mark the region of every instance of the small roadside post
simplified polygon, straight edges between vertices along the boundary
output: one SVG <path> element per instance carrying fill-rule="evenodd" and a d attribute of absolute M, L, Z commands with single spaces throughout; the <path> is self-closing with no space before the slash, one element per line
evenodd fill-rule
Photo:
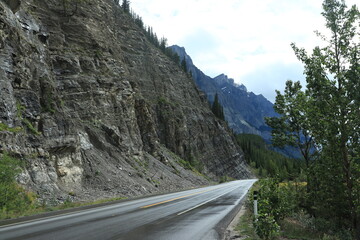
<path fill-rule="evenodd" d="M 254 207 L 253 205 L 254 211 L 255 221 L 257 220 L 258 214 L 258 204 L 257 200 L 258 196 L 258 192 L 256 191 L 253 192 Z"/>

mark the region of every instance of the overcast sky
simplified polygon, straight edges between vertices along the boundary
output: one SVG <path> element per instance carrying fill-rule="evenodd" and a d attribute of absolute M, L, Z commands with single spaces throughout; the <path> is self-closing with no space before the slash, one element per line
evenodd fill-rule
<path fill-rule="evenodd" d="M 257 94 L 261 94 L 273 102 L 275 98 L 275 89 L 283 90 L 286 80 L 290 79 L 295 81 L 299 80 L 304 83 L 303 68 L 291 49 L 290 45 L 293 41 L 300 47 L 304 47 L 309 50 L 321 43 L 314 33 L 315 29 L 325 33 L 324 20 L 321 15 L 322 9 L 322 0 L 316 0 L 180 0 L 132 0 L 130 4 L 132 9 L 143 18 L 145 24 L 153 27 L 159 38 L 164 37 L 168 39 L 168 45 L 178 45 L 184 47 L 196 66 L 209 76 L 214 77 L 223 73 L 234 79 L 236 83 L 243 84 L 251 91 Z M 346 0 L 348 6 L 354 4 L 359 0 Z"/>

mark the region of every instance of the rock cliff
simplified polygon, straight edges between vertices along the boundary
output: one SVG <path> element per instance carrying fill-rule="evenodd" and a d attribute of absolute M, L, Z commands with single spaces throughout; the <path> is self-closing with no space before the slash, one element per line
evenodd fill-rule
<path fill-rule="evenodd" d="M 25 168 L 17 181 L 36 192 L 43 200 L 59 202 L 68 198 L 91 199 L 117 195 L 130 196 L 185 188 L 210 183 L 196 172 L 195 168 L 214 180 L 225 175 L 237 178 L 246 178 L 251 176 L 244 161 L 242 152 L 236 144 L 226 125 L 214 117 L 204 96 L 199 92 L 191 79 L 175 64 L 148 42 L 143 32 L 133 21 L 113 0 L 84 1 L 80 0 L 23 0 L 19 1 L 3 0 L 0 4 L 0 128 L 0 150 L 23 160 Z"/>

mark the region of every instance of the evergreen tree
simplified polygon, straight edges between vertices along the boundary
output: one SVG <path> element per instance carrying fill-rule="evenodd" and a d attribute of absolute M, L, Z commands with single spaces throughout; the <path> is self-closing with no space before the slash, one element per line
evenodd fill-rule
<path fill-rule="evenodd" d="M 212 107 L 212 111 L 216 117 L 217 117 L 222 120 L 225 120 L 223 109 L 223 108 L 219 102 L 218 95 L 217 93 L 216 93 Z"/>
<path fill-rule="evenodd" d="M 264 140 L 261 136 L 250 134 L 238 134 L 236 137 L 237 141 L 241 148 L 244 152 L 245 158 L 248 164 L 255 169 L 259 177 L 276 177 L 282 180 L 294 180 L 300 176 L 300 171 L 303 166 L 303 162 L 297 159 L 288 158 L 268 148 L 268 147 Z"/>
<path fill-rule="evenodd" d="M 162 37 L 160 41 L 160 49 L 164 54 L 166 51 L 167 43 L 167 39 L 164 37 Z"/>
<path fill-rule="evenodd" d="M 185 58 L 185 56 L 181 62 L 181 67 L 185 73 L 186 71 L 187 73 L 187 66 Z"/>
<path fill-rule="evenodd" d="M 179 55 L 170 48 L 167 48 L 166 50 L 166 54 L 172 59 L 175 64 L 180 65 L 180 59 Z"/>
<path fill-rule="evenodd" d="M 142 19 L 139 15 L 132 11 L 131 12 L 130 14 L 135 24 L 140 27 L 140 28 L 144 30 L 145 28 L 144 29 L 144 24 Z"/>
<path fill-rule="evenodd" d="M 130 1 L 128 0 L 123 0 L 122 5 L 121 6 L 124 12 L 126 13 L 130 13 Z"/>

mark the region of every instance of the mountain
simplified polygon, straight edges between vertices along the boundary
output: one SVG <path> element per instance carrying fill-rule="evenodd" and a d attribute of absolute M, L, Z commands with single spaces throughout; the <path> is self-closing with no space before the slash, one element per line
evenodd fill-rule
<path fill-rule="evenodd" d="M 198 172 L 214 180 L 226 175 L 235 178 L 247 178 L 252 176 L 245 162 L 243 153 L 227 126 L 213 115 L 207 101 L 191 79 L 171 60 L 149 42 L 142 28 L 135 24 L 133 18 L 122 10 L 117 1 L 109 0 L 88 1 L 72 0 L 23 0 L 12 6 L 13 1 L 0 1 L 0 113 L 0 153 L 6 153 L 22 161 L 23 170 L 17 181 L 26 188 L 37 193 L 40 198 L 47 202 L 59 202 L 69 199 L 85 200 L 115 196 L 130 196 L 177 190 L 211 183 Z"/>
<path fill-rule="evenodd" d="M 170 47 L 174 52 L 178 54 L 181 60 L 185 59 L 189 71 L 199 89 L 205 93 L 209 102 L 213 102 L 216 92 L 219 96 L 219 100 L 224 109 L 225 118 L 231 128 L 237 133 L 249 133 L 259 135 L 269 141 L 271 135 L 271 130 L 265 123 L 264 117 L 268 117 L 277 116 L 273 108 L 273 104 L 261 95 L 257 95 L 247 90 L 245 86 L 234 83 L 234 80 L 223 74 L 213 78 L 206 75 L 194 65 L 190 56 L 186 53 L 185 48 L 174 45 Z"/>

